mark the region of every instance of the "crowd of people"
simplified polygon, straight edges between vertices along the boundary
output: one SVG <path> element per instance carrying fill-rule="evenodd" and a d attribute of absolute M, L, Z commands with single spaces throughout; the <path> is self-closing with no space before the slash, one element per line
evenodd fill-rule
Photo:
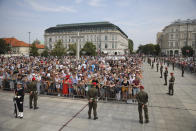
<path fill-rule="evenodd" d="M 98 90 L 98 94 L 100 99 L 123 100 L 131 99 L 136 103 L 136 95 L 139 91 L 139 88 L 141 84 L 142 74 L 141 66 L 142 64 L 143 58 L 138 56 L 130 57 L 123 56 L 119 57 L 83 57 L 77 61 L 75 57 L 69 56 L 60 58 L 54 57 L 31 57 L 24 56 L 20 57 L 0 57 L 0 87 L 6 89 L 11 90 L 15 90 L 17 82 L 21 82 L 25 92 L 29 92 L 28 86 L 34 78 L 36 82 L 37 90 L 38 94 L 45 94 L 62 96 L 73 97 L 78 97 L 85 98 L 89 89 L 90 89 L 93 82 L 97 82 L 96 87 Z"/>

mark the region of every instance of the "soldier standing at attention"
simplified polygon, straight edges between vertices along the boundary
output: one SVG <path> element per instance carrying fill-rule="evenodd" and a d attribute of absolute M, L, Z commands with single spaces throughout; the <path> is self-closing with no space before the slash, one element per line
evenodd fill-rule
<path fill-rule="evenodd" d="M 174 93 L 174 88 L 173 90 L 175 79 L 173 71 L 171 74 L 170 72 L 171 77 L 169 81 L 169 95 L 173 95 Z"/>
<path fill-rule="evenodd" d="M 168 69 L 169 68 L 165 67 L 164 77 L 165 81 L 165 84 L 163 85 L 167 85 L 167 79 L 168 73 Z"/>
<path fill-rule="evenodd" d="M 148 101 L 148 94 L 144 91 L 144 87 L 142 86 L 140 86 L 140 91 L 137 95 L 136 98 L 138 102 L 138 107 L 139 117 L 139 121 L 142 125 L 143 123 L 143 118 L 142 111 L 144 108 L 145 119 L 145 123 L 148 123 L 149 122 L 148 111 L 147 103 Z"/>
<path fill-rule="evenodd" d="M 181 67 L 182 71 L 182 77 L 184 77 L 185 64 L 180 65 L 183 67 Z"/>
<path fill-rule="evenodd" d="M 156 65 L 157 67 L 157 73 L 159 68 L 159 63 L 158 60 Z"/>
<path fill-rule="evenodd" d="M 94 120 L 98 119 L 97 114 L 97 110 L 96 112 L 97 107 L 97 103 L 98 99 L 97 101 L 98 94 L 98 90 L 96 88 L 96 84 L 98 83 L 94 82 L 91 84 L 93 85 L 92 88 L 90 88 L 88 92 L 87 97 L 89 101 L 89 103 L 87 104 L 89 104 L 88 119 L 91 119 L 91 112 L 93 108 L 94 117 Z"/>
<path fill-rule="evenodd" d="M 151 67 L 153 70 L 154 66 L 154 61 L 152 61 L 152 65 Z"/>
<path fill-rule="evenodd" d="M 175 64 L 175 60 L 174 59 L 172 63 L 173 71 L 174 71 Z"/>
<path fill-rule="evenodd" d="M 162 78 L 163 66 L 161 62 L 160 70 L 160 74 L 161 74 L 160 78 Z"/>
<path fill-rule="evenodd" d="M 17 83 L 17 88 L 15 90 L 15 98 L 19 112 L 18 115 L 19 118 L 23 118 L 23 109 L 24 95 L 24 89 L 22 87 L 22 83 L 18 82 Z"/>
<path fill-rule="evenodd" d="M 32 102 L 34 99 L 34 109 L 38 109 L 37 105 L 37 101 L 38 97 L 37 94 L 38 94 L 37 90 L 37 86 L 35 85 L 37 85 L 35 77 L 34 78 L 33 76 L 32 81 L 29 85 L 30 92 L 29 97 L 29 108 L 32 109 L 33 107 L 32 106 Z"/>

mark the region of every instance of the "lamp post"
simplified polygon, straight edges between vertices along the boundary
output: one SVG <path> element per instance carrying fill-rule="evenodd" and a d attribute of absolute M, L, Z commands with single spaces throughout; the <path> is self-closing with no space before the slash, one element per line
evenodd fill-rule
<path fill-rule="evenodd" d="M 30 54 L 30 36 L 31 32 L 27 32 L 29 33 L 29 56 Z"/>

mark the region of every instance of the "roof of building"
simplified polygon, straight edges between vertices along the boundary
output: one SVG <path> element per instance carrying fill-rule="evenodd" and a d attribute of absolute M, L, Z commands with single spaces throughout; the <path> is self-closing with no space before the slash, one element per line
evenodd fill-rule
<path fill-rule="evenodd" d="M 15 38 L 3 38 L 6 42 L 7 44 L 11 44 L 12 47 L 29 47 L 29 44 L 26 43 L 22 41 L 20 41 Z"/>
<path fill-rule="evenodd" d="M 17 40 L 19 39 L 14 38 L 3 38 L 6 42 L 7 44 L 11 44 L 12 47 L 29 47 L 32 45 L 25 42 Z M 38 49 L 43 49 L 44 47 L 44 45 L 39 44 L 35 44 Z"/>
<path fill-rule="evenodd" d="M 190 20 L 192 19 L 182 20 L 179 19 L 175 21 L 168 25 L 169 26 L 164 27 L 163 31 L 169 27 L 172 26 L 186 25 L 188 24 L 191 25 L 191 24 L 194 25 L 196 25 L 196 19 L 194 19 Z"/>
<path fill-rule="evenodd" d="M 81 23 L 65 24 L 59 24 L 55 26 L 57 27 L 51 27 L 45 30 L 45 33 L 60 32 L 68 31 L 73 30 L 75 30 L 76 32 L 76 30 L 92 28 L 100 28 L 100 29 L 105 27 L 117 29 L 118 30 L 124 35 L 128 38 L 128 36 L 117 26 L 109 22 L 105 21 L 106 22 L 97 22 Z"/>

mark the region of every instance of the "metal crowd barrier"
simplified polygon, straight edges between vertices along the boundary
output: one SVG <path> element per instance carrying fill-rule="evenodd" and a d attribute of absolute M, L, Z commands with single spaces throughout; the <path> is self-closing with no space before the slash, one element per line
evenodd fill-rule
<path fill-rule="evenodd" d="M 67 89 L 63 88 L 62 82 L 59 88 L 57 88 L 56 84 L 47 85 L 46 82 L 41 82 L 40 87 L 37 87 L 38 91 L 38 94 L 47 95 L 51 95 L 55 96 L 71 98 L 78 98 L 83 99 L 87 97 L 88 90 L 90 89 L 92 85 L 90 84 L 80 85 L 79 83 L 78 85 L 74 84 L 67 85 Z M 135 96 L 133 96 L 133 88 L 131 87 L 112 87 L 101 85 L 103 86 L 97 87 L 98 91 L 98 96 L 100 100 L 105 101 L 124 101 L 126 102 L 128 100 L 135 100 Z M 2 87 L 5 90 L 9 90 L 11 91 L 15 89 L 10 87 L 8 83 L 12 83 L 12 81 L 8 81 L 6 80 L 7 85 Z M 25 92 L 28 93 L 30 93 L 29 92 L 28 88 L 25 88 Z M 66 90 L 66 93 L 63 91 Z"/>

